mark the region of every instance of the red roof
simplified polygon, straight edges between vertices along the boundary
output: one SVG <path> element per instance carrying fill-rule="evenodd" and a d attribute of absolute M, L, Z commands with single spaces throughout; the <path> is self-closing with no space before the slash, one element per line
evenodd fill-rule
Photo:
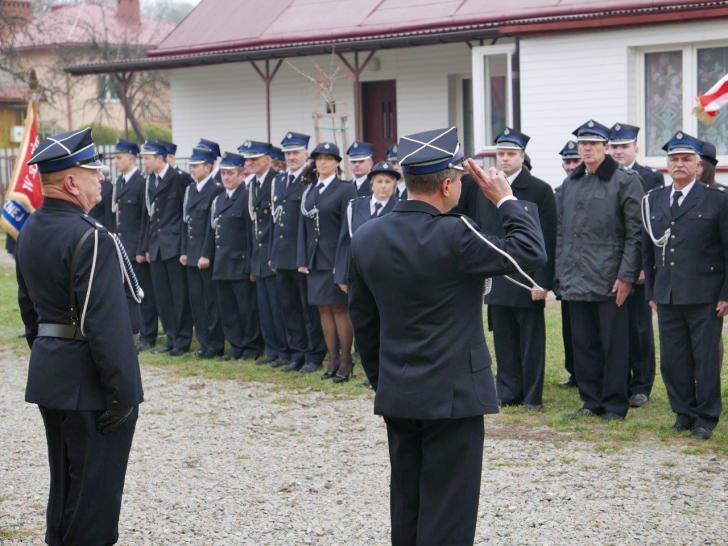
<path fill-rule="evenodd" d="M 24 30 L 15 34 L 15 47 L 21 49 L 63 45 L 84 45 L 92 42 L 114 44 L 130 44 L 146 46 L 155 46 L 175 27 L 172 23 L 142 16 L 139 25 L 131 24 L 117 17 L 116 6 L 86 2 L 81 3 L 55 6 L 33 19 Z"/>
<path fill-rule="evenodd" d="M 467 25 L 490 25 L 511 24 L 515 21 L 532 22 L 541 18 L 565 18 L 602 12 L 606 15 L 628 14 L 633 11 L 707 8 L 728 6 L 728 2 L 713 1 L 693 2 L 682 0 L 524 0 L 499 2 L 486 0 L 246 0 L 203 0 L 149 55 L 154 57 L 276 45 L 341 38 L 409 32 Z"/>
<path fill-rule="evenodd" d="M 20 104 L 24 104 L 27 102 L 30 91 L 27 87 L 15 85 L 0 86 L 0 103 Z"/>

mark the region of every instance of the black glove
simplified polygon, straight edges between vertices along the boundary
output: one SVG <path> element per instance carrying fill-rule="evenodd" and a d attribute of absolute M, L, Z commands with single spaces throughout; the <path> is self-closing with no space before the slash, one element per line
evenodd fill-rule
<path fill-rule="evenodd" d="M 119 428 L 129 417 L 134 410 L 134 406 L 131 407 L 107 410 L 102 413 L 97 420 L 97 429 L 103 434 L 107 434 Z"/>

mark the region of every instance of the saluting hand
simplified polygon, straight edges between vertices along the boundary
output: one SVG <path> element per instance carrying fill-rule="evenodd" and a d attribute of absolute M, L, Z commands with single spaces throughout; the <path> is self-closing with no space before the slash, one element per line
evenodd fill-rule
<path fill-rule="evenodd" d="M 494 204 L 496 204 L 506 197 L 513 195 L 510 185 L 503 171 L 497 171 L 494 167 L 490 167 L 487 173 L 472 159 L 467 159 L 464 164 L 466 170 L 478 184 L 483 194 Z"/>
<path fill-rule="evenodd" d="M 719 300 L 716 309 L 718 318 L 719 317 L 725 317 L 728 313 L 728 301 L 723 300 Z"/>

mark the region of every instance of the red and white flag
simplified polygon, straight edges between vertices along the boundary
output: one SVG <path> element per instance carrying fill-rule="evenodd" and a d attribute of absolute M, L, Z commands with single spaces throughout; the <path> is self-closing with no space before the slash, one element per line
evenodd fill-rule
<path fill-rule="evenodd" d="M 39 143 L 38 132 L 37 107 L 32 99 L 28 106 L 22 142 L 18 154 L 3 205 L 0 226 L 16 240 L 20 230 L 27 219 L 42 203 L 43 199 L 40 175 L 37 165 L 27 165 Z"/>
<path fill-rule="evenodd" d="M 719 109 L 728 103 L 728 73 L 723 77 L 703 95 L 697 96 L 698 104 L 693 111 L 700 120 L 707 124 L 713 124 L 717 113 Z"/>

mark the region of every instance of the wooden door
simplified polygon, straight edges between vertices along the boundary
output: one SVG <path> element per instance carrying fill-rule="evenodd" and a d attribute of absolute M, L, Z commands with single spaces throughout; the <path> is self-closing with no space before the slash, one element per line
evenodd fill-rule
<path fill-rule="evenodd" d="M 362 118 L 363 140 L 372 143 L 374 147 L 374 163 L 386 159 L 386 149 L 397 141 L 396 80 L 362 82 Z"/>

